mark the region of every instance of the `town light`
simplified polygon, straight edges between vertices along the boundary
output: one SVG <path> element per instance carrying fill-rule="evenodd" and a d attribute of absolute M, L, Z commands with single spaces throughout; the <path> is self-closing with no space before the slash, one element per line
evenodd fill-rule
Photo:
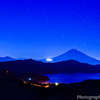
<path fill-rule="evenodd" d="M 28 80 L 32 80 L 30 77 Z"/>

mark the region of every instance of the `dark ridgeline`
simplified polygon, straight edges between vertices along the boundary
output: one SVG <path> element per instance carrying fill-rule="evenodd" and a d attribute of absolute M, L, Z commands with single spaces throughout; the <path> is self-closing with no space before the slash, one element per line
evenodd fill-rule
<path fill-rule="evenodd" d="M 88 56 L 85 54 L 75 49 L 72 49 L 67 52 L 51 59 L 53 59 L 52 63 L 53 62 L 57 62 L 71 60 L 72 59 L 83 63 L 94 64 L 92 65 L 100 64 L 100 60 L 98 60 Z M 46 59 L 42 59 L 41 61 L 46 62 Z"/>
<path fill-rule="evenodd" d="M 0 62 L 0 68 L 11 71 L 17 73 L 30 73 L 39 74 L 54 73 L 58 73 L 54 68 L 49 65 L 48 66 L 44 63 L 39 61 L 35 61 L 35 60 L 30 59 L 28 60 L 20 60 L 14 61 Z"/>
<path fill-rule="evenodd" d="M 100 71 L 100 65 L 92 65 L 85 63 L 81 63 L 77 61 L 73 60 L 64 61 L 55 63 L 44 63 L 39 61 L 35 61 L 35 60 L 30 59 L 28 60 L 24 60 L 12 61 L 4 62 L 0 62 L 0 68 L 3 69 L 11 71 L 17 73 L 27 73 L 42 74 L 49 74 L 64 73 L 99 73 Z"/>
<path fill-rule="evenodd" d="M 81 63 L 77 61 L 73 60 L 67 60 L 69 61 L 64 61 L 55 63 L 53 64 L 57 70 L 58 71 L 60 72 L 58 73 L 100 73 L 100 65 L 92 65 L 85 63 Z"/>

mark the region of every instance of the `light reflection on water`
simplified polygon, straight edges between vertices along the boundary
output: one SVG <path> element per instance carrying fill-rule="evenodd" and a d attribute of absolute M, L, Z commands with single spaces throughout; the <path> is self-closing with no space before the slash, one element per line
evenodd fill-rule
<path fill-rule="evenodd" d="M 100 79 L 100 73 L 87 73 L 89 74 L 85 73 L 75 73 L 73 74 L 42 74 L 44 75 L 48 77 L 49 77 L 50 81 L 49 79 L 49 82 L 54 83 L 58 82 L 59 83 L 70 83 L 81 82 L 88 79 Z"/>

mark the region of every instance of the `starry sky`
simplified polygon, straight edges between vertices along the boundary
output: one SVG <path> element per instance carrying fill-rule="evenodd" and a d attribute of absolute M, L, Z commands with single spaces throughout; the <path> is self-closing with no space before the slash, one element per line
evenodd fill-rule
<path fill-rule="evenodd" d="M 72 49 L 76 49 L 83 52 L 88 55 L 95 58 L 100 59 L 100 0 L 0 0 L 0 57 L 7 56 L 9 56 L 15 58 L 31 58 L 36 59 L 49 58 L 57 56 L 64 53 L 69 50 Z"/>

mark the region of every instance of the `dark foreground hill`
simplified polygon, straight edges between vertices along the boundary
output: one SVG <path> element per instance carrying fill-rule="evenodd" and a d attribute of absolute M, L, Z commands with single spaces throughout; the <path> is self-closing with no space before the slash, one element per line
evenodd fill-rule
<path fill-rule="evenodd" d="M 49 74 L 64 73 L 100 73 L 100 65 L 92 65 L 85 63 L 81 63 L 77 61 L 73 60 L 63 61 L 64 62 L 50 63 L 44 63 L 39 61 L 35 61 L 35 60 L 30 59 L 28 60 L 22 60 L 14 61 L 4 62 L 0 62 L 0 68 L 2 69 L 11 71 L 18 74 L 21 73 L 27 73 L 42 74 Z"/>
<path fill-rule="evenodd" d="M 30 77 L 31 79 L 31 81 L 40 82 L 50 81 L 48 80 L 50 79 L 46 76 L 32 73 L 22 73 L 18 74 L 10 71 L 5 71 L 7 70 L 0 69 L 0 77 L 13 77 L 13 78 L 25 81 L 29 80 Z"/>
<path fill-rule="evenodd" d="M 28 60 L 22 60 L 12 61 L 4 62 L 0 62 L 0 68 L 3 69 L 11 71 L 17 73 L 31 73 L 38 74 L 53 73 L 57 73 L 57 71 L 53 68 L 50 66 L 45 65 L 45 63 L 39 61 L 35 61 L 35 60 L 30 59 Z"/>
<path fill-rule="evenodd" d="M 0 100 L 76 100 L 76 99 L 78 95 L 85 96 L 99 96 L 100 90 L 100 80 L 87 80 L 79 83 L 67 84 L 60 84 L 57 86 L 56 86 L 53 84 L 51 84 L 49 88 L 39 87 L 32 85 L 29 83 L 25 84 L 20 80 L 5 74 L 6 75 L 1 75 L 1 72 L 0 75 Z M 81 98 L 77 98 L 80 100 L 81 100 Z"/>

